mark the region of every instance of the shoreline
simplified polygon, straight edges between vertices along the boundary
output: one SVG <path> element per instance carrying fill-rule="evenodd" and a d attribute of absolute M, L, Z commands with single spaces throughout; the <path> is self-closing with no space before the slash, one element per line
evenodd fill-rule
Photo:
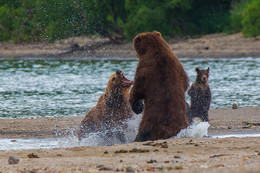
<path fill-rule="evenodd" d="M 109 41 L 107 39 L 95 38 L 91 39 L 81 37 L 83 38 L 71 38 L 64 40 L 57 41 L 52 44 L 44 43 L 39 43 L 19 44 L 11 42 L 0 42 L 0 59 L 15 59 L 19 58 L 28 59 L 36 59 L 38 58 L 46 60 L 54 60 L 58 59 L 62 60 L 66 59 L 70 60 L 91 59 L 91 58 L 102 59 L 111 58 L 111 57 L 122 60 L 127 59 L 135 59 L 136 55 L 131 42 L 120 44 L 103 44 Z M 246 58 L 244 57 L 260 58 L 260 37 L 252 38 L 244 38 L 241 33 L 239 33 L 228 35 L 222 33 L 218 34 L 211 34 L 196 38 L 167 39 L 168 44 L 175 54 L 180 58 L 230 58 Z M 82 45 L 87 45 L 85 50 L 72 51 L 71 47 L 75 44 Z"/>
<path fill-rule="evenodd" d="M 5 172 L 21 172 L 25 173 L 34 172 L 46 172 L 50 173 L 57 172 L 169 172 L 188 173 L 186 172 L 202 173 L 206 172 L 217 173 L 221 172 L 228 173 L 236 172 L 239 173 L 256 173 L 260 171 L 260 157 L 259 150 L 260 138 L 252 138 L 240 139 L 236 138 L 218 139 L 182 139 L 160 140 L 152 142 L 132 143 L 131 144 L 107 146 L 89 147 L 78 147 L 70 148 L 48 149 L 26 150 L 0 151 L 0 161 L 2 164 L 0 171 Z M 19 159 L 19 164 L 8 164 L 7 161 L 10 155 Z"/>
<path fill-rule="evenodd" d="M 51 61 L 93 61 L 91 60 L 96 61 L 98 60 L 103 61 L 136 61 L 139 59 L 136 57 L 124 57 L 126 58 L 118 57 L 105 57 L 101 58 L 95 57 L 54 57 L 50 58 L 46 57 L 17 57 L 1 58 L 0 56 L 0 61 L 18 60 L 31 61 L 29 60 L 36 61 L 46 61 L 44 60 Z M 180 61 L 184 61 L 201 60 L 214 60 L 218 61 L 233 60 L 256 60 L 260 59 L 260 54 L 259 57 L 238 57 L 222 58 L 214 58 L 196 57 L 178 57 Z"/>
<path fill-rule="evenodd" d="M 74 116 L 72 117 L 57 117 L 35 118 L 16 118 L 0 119 L 0 138 L 46 138 L 65 137 L 71 135 L 71 131 L 78 129 L 80 123 L 85 116 Z M 210 126 L 208 130 L 209 135 L 221 135 L 235 134 L 260 133 L 260 106 L 255 106 L 251 107 L 246 107 L 235 109 L 228 108 L 216 109 L 209 109 L 209 122 Z"/>

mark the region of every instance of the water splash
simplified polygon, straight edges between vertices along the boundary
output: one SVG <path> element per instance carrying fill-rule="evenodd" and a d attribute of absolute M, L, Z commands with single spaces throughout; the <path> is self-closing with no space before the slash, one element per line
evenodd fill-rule
<path fill-rule="evenodd" d="M 135 116 L 125 122 L 123 126 L 127 128 L 124 129 L 120 128 L 116 128 L 109 131 L 99 132 L 91 133 L 85 138 L 80 141 L 80 145 L 85 146 L 98 146 L 100 145 L 105 146 L 109 146 L 115 144 L 121 144 L 130 143 L 134 141 L 136 134 L 137 136 L 138 129 L 142 116 L 143 115 L 135 115 Z M 122 139 L 123 137 L 123 141 Z"/>
<path fill-rule="evenodd" d="M 187 128 L 180 131 L 175 138 L 201 138 L 207 136 L 208 136 L 208 129 L 210 126 L 211 125 L 207 122 L 204 122 L 196 121 L 194 122 L 189 126 Z"/>
<path fill-rule="evenodd" d="M 142 115 L 137 115 L 132 118 L 126 121 L 125 124 L 128 127 L 125 129 L 121 129 L 117 128 L 112 130 L 112 133 L 107 131 L 102 133 L 101 132 L 91 133 L 85 138 L 80 142 L 80 145 L 85 146 L 96 146 L 103 145 L 107 146 L 115 144 L 124 144 L 133 142 L 138 132 L 139 125 L 141 121 Z M 177 136 L 171 138 L 202 138 L 206 136 L 208 136 L 208 129 L 210 125 L 208 122 L 203 122 L 195 121 L 194 123 L 185 129 L 181 130 L 177 135 Z M 124 142 L 120 141 L 118 137 L 117 133 L 119 133 L 123 134 L 125 138 Z"/>
<path fill-rule="evenodd" d="M 142 118 L 142 114 L 138 114 L 140 115 L 136 115 L 132 118 L 125 122 L 127 126 L 127 129 L 125 130 L 125 134 L 127 141 L 125 142 L 129 143 L 133 142 L 138 132 L 139 126 Z"/>

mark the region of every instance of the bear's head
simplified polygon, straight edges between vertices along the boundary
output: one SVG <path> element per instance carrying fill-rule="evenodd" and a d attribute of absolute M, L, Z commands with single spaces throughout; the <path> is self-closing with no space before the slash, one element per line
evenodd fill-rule
<path fill-rule="evenodd" d="M 128 92 L 129 91 L 131 86 L 133 83 L 133 81 L 128 79 L 124 76 L 124 74 L 121 70 L 117 70 L 116 72 L 112 74 L 109 80 L 107 85 L 106 90 L 105 92 L 108 93 L 124 91 Z"/>
<path fill-rule="evenodd" d="M 207 83 L 209 76 L 209 68 L 210 70 L 209 66 L 208 69 L 201 70 L 198 68 L 195 69 L 197 73 L 197 75 L 196 82 L 201 83 Z"/>
<path fill-rule="evenodd" d="M 137 35 L 134 39 L 133 44 L 135 50 L 136 50 L 138 58 L 139 58 L 146 54 L 148 50 L 151 51 L 156 49 L 158 45 L 159 44 L 160 44 L 163 39 L 162 38 L 160 33 L 156 31 L 151 32 L 143 33 Z"/>

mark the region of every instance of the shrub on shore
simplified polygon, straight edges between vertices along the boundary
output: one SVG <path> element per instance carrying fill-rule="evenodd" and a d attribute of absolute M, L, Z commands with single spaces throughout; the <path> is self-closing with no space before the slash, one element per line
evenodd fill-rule
<path fill-rule="evenodd" d="M 247 9 L 245 11 L 243 15 L 242 25 L 243 27 L 242 32 L 244 36 L 249 37 L 253 37 L 259 35 L 260 35 L 260 0 L 255 0 L 250 4 L 249 4 Z"/>

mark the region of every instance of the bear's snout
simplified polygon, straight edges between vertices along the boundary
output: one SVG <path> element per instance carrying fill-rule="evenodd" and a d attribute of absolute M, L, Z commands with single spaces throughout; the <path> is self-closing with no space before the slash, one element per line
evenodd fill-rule
<path fill-rule="evenodd" d="M 204 75 L 203 74 L 202 79 L 203 82 L 207 82 L 207 77 L 208 76 Z"/>
<path fill-rule="evenodd" d="M 121 76 L 122 72 L 121 70 L 117 70 L 116 72 L 117 76 Z"/>

